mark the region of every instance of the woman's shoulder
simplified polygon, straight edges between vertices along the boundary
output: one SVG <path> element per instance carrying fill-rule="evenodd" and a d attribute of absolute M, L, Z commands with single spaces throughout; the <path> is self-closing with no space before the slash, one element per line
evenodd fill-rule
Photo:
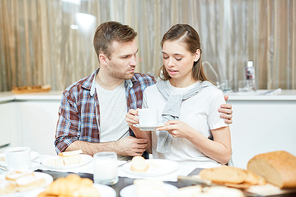
<path fill-rule="evenodd" d="M 149 92 L 154 91 L 157 89 L 156 84 L 152 84 L 154 85 L 148 86 L 145 90 L 145 92 Z"/>
<path fill-rule="evenodd" d="M 217 86 L 213 85 L 214 86 L 210 86 L 205 88 L 200 92 L 207 95 L 211 97 L 219 96 L 223 96 L 223 92 L 219 89 L 218 90 Z"/>

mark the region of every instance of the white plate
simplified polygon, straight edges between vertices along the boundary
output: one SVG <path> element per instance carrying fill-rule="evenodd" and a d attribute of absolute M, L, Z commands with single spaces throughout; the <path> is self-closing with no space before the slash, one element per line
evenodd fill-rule
<path fill-rule="evenodd" d="M 67 169 L 79 167 L 84 165 L 90 162 L 91 160 L 92 162 L 93 157 L 89 155 L 81 154 L 80 154 L 82 161 L 81 163 L 77 164 L 69 165 L 57 166 L 47 165 L 45 164 L 48 159 L 52 159 L 59 158 L 59 156 L 54 156 L 47 158 L 43 160 L 42 160 L 41 164 L 45 167 L 53 169 Z"/>
<path fill-rule="evenodd" d="M 132 125 L 138 128 L 143 131 L 152 131 L 156 130 L 156 128 L 163 126 L 165 125 L 162 123 L 157 124 L 159 125 L 151 126 L 142 126 L 138 124 Z"/>
<path fill-rule="evenodd" d="M 137 197 L 136 190 L 136 186 L 134 185 L 130 185 L 125 187 L 120 191 L 120 196 L 123 197 Z M 177 191 L 178 189 L 177 187 L 169 184 L 163 184 L 165 185 L 166 195 L 169 195 Z"/>
<path fill-rule="evenodd" d="M 101 197 L 116 197 L 116 193 L 114 189 L 108 186 L 100 184 L 93 184 L 94 187 L 98 189 L 99 192 Z M 29 193 L 25 196 L 23 197 L 37 197 L 40 193 L 44 191 L 44 188 L 40 188 L 40 189 L 33 191 Z"/>
<path fill-rule="evenodd" d="M 149 165 L 149 167 L 147 171 L 145 172 L 136 172 L 131 170 L 131 168 L 132 162 L 129 162 L 122 167 L 125 171 L 133 175 L 143 177 L 154 177 L 163 175 L 168 174 L 176 170 L 178 166 L 178 165 L 176 162 L 168 160 L 160 159 L 147 159 L 146 161 Z"/>
<path fill-rule="evenodd" d="M 48 174 L 39 172 L 34 172 L 34 173 L 37 177 L 41 177 L 45 178 L 46 183 L 45 184 L 43 187 L 43 188 L 39 188 L 31 190 L 31 191 L 20 192 L 10 193 L 12 194 L 1 195 L 1 197 L 15 197 L 26 196 L 31 193 L 37 191 L 44 190 L 44 186 L 45 187 L 49 185 L 53 180 L 53 177 Z M 5 173 L 0 175 L 0 179 L 5 179 Z"/>

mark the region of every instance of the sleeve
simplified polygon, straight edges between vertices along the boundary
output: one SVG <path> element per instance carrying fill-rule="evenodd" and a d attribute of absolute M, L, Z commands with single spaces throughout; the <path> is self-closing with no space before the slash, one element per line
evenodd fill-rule
<path fill-rule="evenodd" d="M 75 141 L 78 140 L 79 132 L 79 113 L 77 107 L 77 106 L 74 101 L 69 100 L 65 93 L 64 93 L 61 100 L 61 104 L 59 110 L 59 117 L 57 123 L 56 131 L 55 136 L 55 149 L 56 153 L 57 153 L 65 151 L 68 146 Z"/>
<path fill-rule="evenodd" d="M 220 105 L 225 103 L 225 102 L 222 91 L 219 90 L 215 95 L 214 93 L 214 95 L 209 103 L 208 121 L 208 124 L 211 130 L 213 129 L 217 129 L 219 128 L 228 126 L 227 122 L 226 124 L 224 120 L 224 119 L 220 117 L 221 112 L 218 112 L 218 110 L 220 107 Z"/>

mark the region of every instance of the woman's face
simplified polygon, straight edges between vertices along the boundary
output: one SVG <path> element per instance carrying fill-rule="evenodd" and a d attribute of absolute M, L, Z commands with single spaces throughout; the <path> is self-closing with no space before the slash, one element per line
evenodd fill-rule
<path fill-rule="evenodd" d="M 163 48 L 162 52 L 163 56 L 163 63 L 166 69 L 166 70 L 171 77 L 172 79 L 179 80 L 187 80 L 187 81 L 192 79 L 192 70 L 193 64 L 195 60 L 198 60 L 199 56 L 199 50 L 197 50 L 197 52 L 193 54 L 187 50 L 183 44 L 177 40 L 173 41 L 165 41 L 163 44 Z"/>

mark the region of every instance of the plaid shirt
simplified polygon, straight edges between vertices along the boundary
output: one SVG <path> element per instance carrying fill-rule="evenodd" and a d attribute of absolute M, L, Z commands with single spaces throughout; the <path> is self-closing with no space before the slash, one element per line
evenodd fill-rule
<path fill-rule="evenodd" d="M 72 143 L 76 140 L 99 143 L 100 141 L 99 137 L 100 127 L 100 118 L 99 103 L 95 87 L 94 79 L 99 70 L 98 69 L 88 77 L 82 79 L 68 87 L 63 93 L 61 100 L 61 105 L 59 109 L 59 118 L 57 124 L 55 140 L 55 149 L 57 153 L 62 152 Z M 145 88 L 155 83 L 154 77 L 145 74 L 135 73 L 133 79 L 125 81 L 125 87 L 127 99 L 127 110 L 132 109 L 141 108 L 142 106 L 143 92 Z M 130 135 L 134 136 L 134 135 L 130 128 Z"/>

